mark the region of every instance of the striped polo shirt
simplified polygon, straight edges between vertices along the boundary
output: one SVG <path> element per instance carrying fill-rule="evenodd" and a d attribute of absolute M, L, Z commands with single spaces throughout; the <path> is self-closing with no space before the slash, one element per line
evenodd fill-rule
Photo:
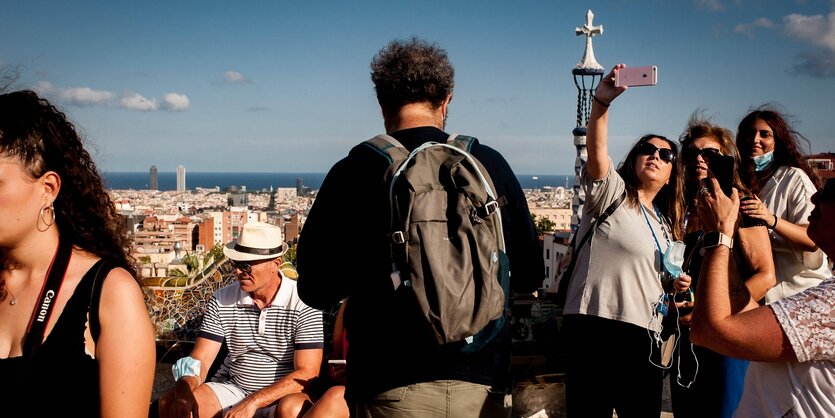
<path fill-rule="evenodd" d="M 234 283 L 217 291 L 207 305 L 199 336 L 218 342 L 226 341 L 229 352 L 222 366 L 211 381 L 232 382 L 248 392 L 256 391 L 271 384 L 293 371 L 295 350 L 323 348 L 323 333 L 322 312 L 305 305 L 298 297 L 296 282 L 285 278 L 271 304 L 260 311 L 248 293 L 242 291 L 238 283 Z"/>

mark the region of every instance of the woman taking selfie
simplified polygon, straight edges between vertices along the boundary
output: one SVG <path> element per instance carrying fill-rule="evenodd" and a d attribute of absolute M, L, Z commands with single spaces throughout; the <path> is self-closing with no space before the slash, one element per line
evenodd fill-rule
<path fill-rule="evenodd" d="M 690 320 L 693 301 L 678 302 L 681 326 L 679 344 L 673 359 L 670 382 L 673 411 L 676 418 L 699 417 L 730 417 L 736 409 L 742 393 L 747 361 L 727 357 L 703 347 L 692 345 L 690 338 Z M 715 168 L 714 176 L 724 172 L 723 180 L 740 190 L 741 195 L 750 196 L 750 192 L 743 185 L 737 170 L 740 158 L 730 131 L 710 123 L 694 113 L 680 139 L 682 150 L 681 158 L 685 175 L 685 197 L 688 204 L 685 219 L 685 241 L 684 269 L 693 279 L 692 288 L 696 287 L 699 279 L 707 231 L 697 214 L 699 193 L 706 189 L 703 182 L 709 175 L 709 168 Z M 775 283 L 775 275 L 767 229 L 762 224 L 751 219 L 744 219 L 734 235 L 732 265 L 730 269 L 738 283 L 746 288 L 746 292 L 735 291 L 732 300 L 738 311 L 751 300 L 760 300 Z M 719 169 L 722 162 L 729 163 L 726 170 Z"/>
<path fill-rule="evenodd" d="M 600 82 L 592 106 L 587 135 L 588 161 L 580 177 L 586 196 L 581 223 L 576 234 L 581 237 L 590 230 L 594 219 L 611 210 L 607 219 L 594 227 L 596 233 L 586 244 L 576 250 L 577 263 L 569 282 L 564 311 L 563 340 L 566 345 L 567 369 L 566 402 L 568 417 L 611 417 L 614 408 L 620 417 L 658 417 L 661 411 L 662 369 L 659 365 L 662 309 L 666 308 L 665 295 L 672 291 L 682 292 L 688 289 L 690 278 L 684 275 L 674 281 L 669 278 L 679 276 L 664 269 L 666 248 L 682 238 L 682 187 L 676 162 L 677 148 L 675 143 L 659 135 L 646 135 L 636 142 L 616 171 L 608 152 L 607 135 L 609 106 L 628 87 L 615 87 L 615 75 L 626 66 L 619 64 Z M 640 387 L 641 391 L 627 391 L 626 387 Z"/>
<path fill-rule="evenodd" d="M 116 210 L 105 190 L 95 165 L 72 125 L 60 111 L 30 90 L 0 95 L 0 319 L 0 394 L 5 399 L 2 416 L 147 417 L 154 375 L 155 347 L 151 322 L 127 252 L 128 242 Z M 44 400 L 35 404 L 28 402 L 34 396 Z"/>

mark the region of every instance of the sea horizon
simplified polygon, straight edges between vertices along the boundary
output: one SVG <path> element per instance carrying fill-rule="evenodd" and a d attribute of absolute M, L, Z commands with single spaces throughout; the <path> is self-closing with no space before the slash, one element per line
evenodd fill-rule
<path fill-rule="evenodd" d="M 281 173 L 259 172 L 186 172 L 186 189 L 191 190 L 198 188 L 212 189 L 216 187 L 223 190 L 231 186 L 246 187 L 246 191 L 257 191 L 288 187 L 296 188 L 298 178 L 304 187 L 314 190 L 319 189 L 327 173 L 307 172 L 289 172 Z M 106 188 L 110 190 L 148 190 L 150 186 L 150 175 L 148 171 L 137 172 L 129 171 L 107 171 L 102 173 Z M 570 187 L 573 182 L 573 174 L 550 175 L 546 174 L 519 174 L 515 175 L 523 189 L 538 189 L 548 187 Z M 171 191 L 176 190 L 176 172 L 160 172 L 158 174 L 158 191 Z"/>

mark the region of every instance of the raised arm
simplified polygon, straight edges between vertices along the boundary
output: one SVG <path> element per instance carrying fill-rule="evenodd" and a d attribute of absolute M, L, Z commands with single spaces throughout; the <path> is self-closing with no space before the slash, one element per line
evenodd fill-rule
<path fill-rule="evenodd" d="M 729 288 L 729 269 L 731 250 L 723 245 L 706 249 L 697 290 L 699 298 L 694 307 L 693 320 L 691 324 L 691 337 L 694 343 L 728 356 L 757 361 L 791 361 L 797 359 L 771 308 L 767 306 L 757 307 L 741 313 L 734 313 L 731 304 Z M 700 198 L 700 218 L 703 222 L 707 231 L 719 231 L 728 236 L 733 234 L 738 214 L 739 200 L 738 192 L 735 188 L 730 199 L 719 193 L 712 192 Z M 719 190 L 718 181 L 711 179 L 713 190 Z"/>
<path fill-rule="evenodd" d="M 134 278 L 124 269 L 116 268 L 109 273 L 103 284 L 99 308 L 99 315 L 101 328 L 100 335 L 96 343 L 96 355 L 99 365 L 101 409 L 101 417 L 147 417 L 153 383 L 155 360 L 155 347 L 153 330 L 148 312 L 140 289 Z"/>
<path fill-rule="evenodd" d="M 608 115 L 609 105 L 628 87 L 615 87 L 614 82 L 616 73 L 626 65 L 618 64 L 601 80 L 595 92 L 588 124 L 587 137 L 587 150 L 588 154 L 587 167 L 588 174 L 595 180 L 603 179 L 608 173 L 609 159 L 607 139 L 608 133 Z"/>

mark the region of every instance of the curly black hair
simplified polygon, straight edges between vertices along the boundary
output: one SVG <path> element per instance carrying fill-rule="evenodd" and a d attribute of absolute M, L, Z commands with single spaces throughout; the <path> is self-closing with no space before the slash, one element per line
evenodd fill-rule
<path fill-rule="evenodd" d="M 54 203 L 56 223 L 62 239 L 70 239 L 73 244 L 126 270 L 136 277 L 134 263 L 128 251 L 130 243 L 122 228 L 123 221 L 105 189 L 101 176 L 73 125 L 62 112 L 45 99 L 41 98 L 33 91 L 24 90 L 0 95 L 0 155 L 18 159 L 31 177 L 37 178 L 49 171 L 56 172 L 61 179 L 60 191 Z M 0 282 L 0 300 L 6 295 L 5 283 Z M 0 262 L 0 272 L 6 267 Z"/>
<path fill-rule="evenodd" d="M 395 111 L 408 104 L 422 102 L 429 102 L 437 109 L 452 92 L 454 85 L 454 69 L 448 59 L 446 51 L 434 43 L 414 37 L 407 41 L 395 40 L 386 45 L 371 61 L 371 76 L 380 105 L 384 110 Z"/>
<path fill-rule="evenodd" d="M 804 141 L 808 149 L 810 149 L 810 142 L 805 137 L 793 129 L 785 117 L 770 104 L 760 106 L 760 107 L 751 112 L 739 123 L 736 140 L 736 144 L 743 158 L 740 173 L 744 182 L 751 188 L 754 193 L 759 193 L 763 186 L 770 176 L 759 179 L 754 169 L 755 164 L 750 157 L 752 152 L 756 131 L 754 127 L 757 120 L 761 120 L 770 126 L 773 131 L 775 147 L 772 167 L 786 166 L 799 168 L 805 172 L 818 190 L 822 187 L 822 181 L 808 163 L 800 149 L 800 141 Z"/>

